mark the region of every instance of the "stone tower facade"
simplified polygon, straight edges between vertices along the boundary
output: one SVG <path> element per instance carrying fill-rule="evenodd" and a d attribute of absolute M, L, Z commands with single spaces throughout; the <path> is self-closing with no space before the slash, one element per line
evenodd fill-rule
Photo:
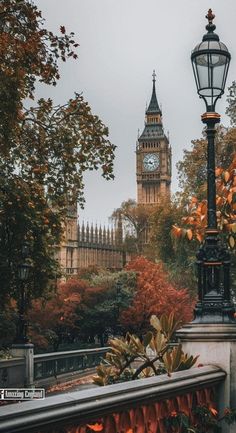
<path fill-rule="evenodd" d="M 78 258 L 79 253 L 78 246 L 78 226 L 77 205 L 67 207 L 67 216 L 64 225 L 64 230 L 63 239 L 61 243 L 59 248 L 57 248 L 57 252 L 56 257 L 59 262 L 61 267 L 66 273 L 70 275 L 77 274 L 78 270 L 78 262 L 79 256 Z"/>
<path fill-rule="evenodd" d="M 78 225 L 78 220 L 77 205 L 68 207 L 67 214 L 64 225 L 64 232 L 61 244 L 55 247 L 55 257 L 59 262 L 65 278 L 78 274 L 79 270 L 93 266 L 101 268 L 106 268 L 112 270 L 121 270 L 131 258 L 124 250 L 123 245 L 123 234 L 122 221 L 119 220 L 114 228 L 107 228 L 91 224 L 92 225 L 82 223 L 82 225 Z"/>
<path fill-rule="evenodd" d="M 162 113 L 157 100 L 155 84 L 156 78 L 155 70 L 153 76 L 153 86 L 151 99 L 148 107 L 146 111 L 145 124 L 144 129 L 137 142 L 136 153 L 136 167 L 137 189 L 137 204 L 156 205 L 162 201 L 170 198 L 171 170 L 171 148 L 167 137 L 164 132 L 162 121 Z"/>

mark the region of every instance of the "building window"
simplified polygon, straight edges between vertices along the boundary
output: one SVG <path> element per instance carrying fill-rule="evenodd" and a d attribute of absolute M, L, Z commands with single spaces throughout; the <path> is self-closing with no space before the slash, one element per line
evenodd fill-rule
<path fill-rule="evenodd" d="M 65 267 L 69 268 L 73 268 L 73 248 L 68 247 L 67 250 L 67 255 L 66 260 L 67 266 Z"/>

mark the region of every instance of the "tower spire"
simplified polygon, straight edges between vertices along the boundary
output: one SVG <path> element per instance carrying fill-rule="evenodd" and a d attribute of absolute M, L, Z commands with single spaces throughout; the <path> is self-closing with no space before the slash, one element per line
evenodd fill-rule
<path fill-rule="evenodd" d="M 156 93 L 156 89 L 155 85 L 156 79 L 156 73 L 154 69 L 153 71 L 152 77 L 153 85 L 152 94 L 150 102 L 148 107 L 146 111 L 146 114 L 158 114 L 162 115 L 161 110 L 158 103 Z"/>
<path fill-rule="evenodd" d="M 156 77 L 156 73 L 154 69 L 153 71 L 153 75 L 152 73 L 153 81 L 153 85 L 155 86 Z"/>

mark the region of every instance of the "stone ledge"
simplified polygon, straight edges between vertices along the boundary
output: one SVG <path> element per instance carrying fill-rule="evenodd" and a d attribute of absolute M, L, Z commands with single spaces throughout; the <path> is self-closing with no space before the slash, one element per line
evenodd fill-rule
<path fill-rule="evenodd" d="M 189 323 L 191 324 L 184 325 L 181 329 L 176 332 L 176 337 L 182 341 L 180 342 L 186 342 L 184 341 L 193 342 L 193 341 L 200 342 L 206 341 L 217 342 L 236 341 L 236 325 L 230 324 L 199 324 Z"/>

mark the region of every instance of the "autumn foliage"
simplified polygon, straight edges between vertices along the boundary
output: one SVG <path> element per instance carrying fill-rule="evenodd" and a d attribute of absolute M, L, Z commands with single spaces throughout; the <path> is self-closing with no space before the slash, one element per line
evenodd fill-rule
<path fill-rule="evenodd" d="M 232 158 L 232 162 L 226 171 L 221 167 L 216 168 L 216 182 L 217 194 L 216 198 L 217 212 L 217 221 L 219 230 L 226 233 L 230 247 L 234 248 L 236 244 L 235 236 L 236 232 L 236 154 L 234 154 Z M 188 209 L 189 212 L 187 216 L 182 218 L 183 227 L 173 226 L 173 233 L 177 238 L 184 237 L 190 240 L 194 238 L 201 242 L 203 241 L 206 225 L 207 227 L 207 200 L 199 201 L 197 197 L 192 197 L 189 204 Z"/>
<path fill-rule="evenodd" d="M 22 259 L 22 244 L 27 242 L 30 252 L 28 260 L 32 266 L 27 289 L 27 295 L 30 299 L 41 298 L 59 275 L 57 263 L 54 259 L 55 245 L 59 245 L 62 238 L 62 228 L 69 204 L 84 203 L 83 190 L 84 186 L 83 175 L 86 170 L 101 169 L 102 176 L 107 179 L 113 178 L 113 162 L 115 146 L 108 140 L 108 129 L 98 117 L 92 114 L 90 107 L 81 94 L 75 93 L 68 101 L 55 105 L 51 98 L 35 100 L 37 82 L 49 86 L 46 94 L 50 95 L 50 86 L 55 86 L 60 78 L 60 62 L 78 58 L 77 49 L 78 45 L 73 32 L 68 32 L 64 26 L 58 23 L 58 32 L 54 33 L 46 28 L 44 17 L 33 0 L 0 0 L 0 194 L 0 272 L 3 276 L 1 282 L 1 303 L 8 303 L 10 296 L 18 300 L 18 266 Z M 31 99 L 32 106 L 28 105 Z"/>
<path fill-rule="evenodd" d="M 164 313 L 167 314 L 174 313 L 176 318 L 181 320 L 183 322 L 189 322 L 192 318 L 192 314 L 193 302 L 190 298 L 186 289 L 178 289 L 168 281 L 168 275 L 161 263 L 154 263 L 141 256 L 135 259 L 127 265 L 126 269 L 137 272 L 137 289 L 133 301 L 128 309 L 122 313 L 121 319 L 123 326 L 139 335 L 146 331 L 149 327 L 150 316 L 155 315 L 159 316 Z"/>
<path fill-rule="evenodd" d="M 76 324 L 77 317 L 76 310 L 82 299 L 84 293 L 87 288 L 87 284 L 81 280 L 69 280 L 68 282 L 59 284 L 57 291 L 48 300 L 42 299 L 34 300 L 32 303 L 32 307 L 28 317 L 31 324 L 30 332 L 32 341 L 38 346 L 46 348 L 50 342 L 55 348 L 59 343 L 63 332 L 78 332 L 78 328 Z"/>
<path fill-rule="evenodd" d="M 136 281 L 136 275 L 132 272 L 127 272 L 123 271 L 115 273 L 102 271 L 100 274 L 91 274 L 87 281 L 80 278 L 69 279 L 68 281 L 59 283 L 57 291 L 48 295 L 48 299 L 42 298 L 32 301 L 31 306 L 31 310 L 28 316 L 31 327 L 31 339 L 34 344 L 41 348 L 45 348 L 52 345 L 56 351 L 60 343 L 94 343 L 96 336 L 103 345 L 106 336 L 113 335 L 117 332 L 120 312 L 127 308 L 133 295 L 134 288 Z M 117 281 L 119 281 L 119 292 L 118 290 Z"/>
<path fill-rule="evenodd" d="M 75 343 L 73 342 L 93 343 L 96 336 L 102 344 L 106 341 L 106 336 L 123 335 L 128 331 L 134 332 L 142 337 L 150 327 L 150 319 L 152 315 L 174 314 L 176 319 L 182 322 L 191 321 L 193 302 L 185 289 L 178 289 L 168 281 L 168 274 L 161 263 L 156 264 L 141 256 L 135 259 L 127 265 L 126 270 L 116 273 L 102 272 L 98 275 L 91 276 L 90 280 L 72 279 L 60 284 L 57 291 L 46 300 L 42 299 L 33 301 L 29 319 L 31 326 L 31 340 L 38 346 L 45 347 L 53 344 L 55 349 L 62 342 Z"/>

